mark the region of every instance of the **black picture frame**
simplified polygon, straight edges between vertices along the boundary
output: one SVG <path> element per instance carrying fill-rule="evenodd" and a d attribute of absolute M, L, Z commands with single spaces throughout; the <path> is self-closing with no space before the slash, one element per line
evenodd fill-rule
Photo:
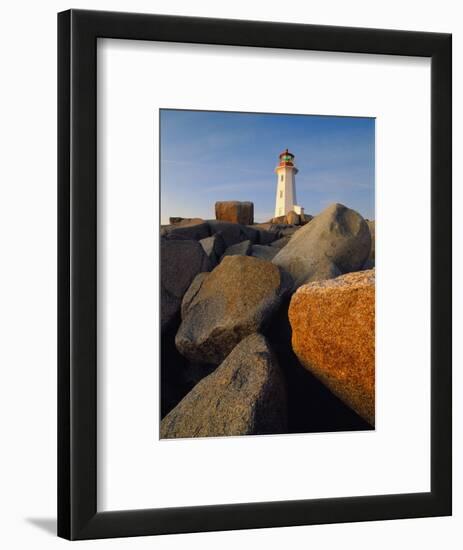
<path fill-rule="evenodd" d="M 127 13 L 71 10 L 58 14 L 58 414 L 58 535 L 71 540 L 221 530 L 242 529 L 451 515 L 451 397 L 451 35 L 447 34 L 184 17 Z M 239 504 L 97 512 L 97 163 L 96 131 L 97 117 L 97 39 L 104 38 L 226 45 L 427 57 L 431 59 L 431 413 L 431 492 Z"/>

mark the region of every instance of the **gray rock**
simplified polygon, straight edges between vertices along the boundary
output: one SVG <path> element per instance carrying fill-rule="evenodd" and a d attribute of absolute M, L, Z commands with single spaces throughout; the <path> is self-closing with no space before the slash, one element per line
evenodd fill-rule
<path fill-rule="evenodd" d="M 287 401 L 285 380 L 276 359 L 265 338 L 259 334 L 252 334 L 240 342 L 213 373 L 202 379 L 162 421 L 160 433 L 161 438 L 211 437 L 285 433 L 287 427 Z"/>
<path fill-rule="evenodd" d="M 271 261 L 278 252 L 278 248 L 273 247 L 269 246 L 259 245 L 252 245 L 251 253 L 250 255 L 254 257 L 261 258 L 265 260 Z"/>
<path fill-rule="evenodd" d="M 250 226 L 241 226 L 242 230 L 247 237 L 246 241 L 247 240 L 250 240 L 253 244 L 259 242 L 260 238 L 260 231 L 257 230 Z"/>
<path fill-rule="evenodd" d="M 279 236 L 281 237 L 288 236 L 290 237 L 300 230 L 300 226 L 291 226 L 287 225 L 279 230 Z"/>
<path fill-rule="evenodd" d="M 207 222 L 201 219 L 187 219 L 168 226 L 163 226 L 161 229 L 161 236 L 170 239 L 175 239 L 198 240 L 211 236 L 211 230 Z"/>
<path fill-rule="evenodd" d="M 220 233 L 216 233 L 210 237 L 208 237 L 199 241 L 209 259 L 211 263 L 212 268 L 218 264 L 220 259 L 224 253 L 226 249 L 225 241 Z"/>
<path fill-rule="evenodd" d="M 185 315 L 191 303 L 199 291 L 201 287 L 203 282 L 207 276 L 209 272 L 202 272 L 197 274 L 191 283 L 184 295 L 182 300 L 181 307 L 181 313 L 182 319 Z"/>
<path fill-rule="evenodd" d="M 292 237 L 290 241 L 273 259 L 273 263 L 288 271 L 292 276 L 297 287 L 304 283 L 330 278 L 337 275 L 361 269 L 369 253 L 371 242 L 370 233 L 366 222 L 360 214 L 340 204 L 332 204 L 309 223 L 298 230 Z"/>
<path fill-rule="evenodd" d="M 251 227 L 257 230 L 264 230 L 269 231 L 271 228 L 273 224 L 269 221 L 267 222 L 265 222 L 255 223 Z"/>
<path fill-rule="evenodd" d="M 260 229 L 264 229 L 269 232 L 275 235 L 275 240 L 279 238 L 279 234 L 280 230 L 288 227 L 287 224 L 283 223 L 268 223 L 264 224 L 260 224 L 259 230 Z M 263 243 L 257 243 L 260 244 L 265 244 Z"/>
<path fill-rule="evenodd" d="M 313 281 L 321 281 L 330 279 L 335 278 L 343 274 L 334 262 L 327 261 L 326 263 L 324 262 L 320 263 L 314 276 Z"/>
<path fill-rule="evenodd" d="M 234 255 L 238 255 L 245 256 L 250 255 L 251 251 L 251 241 L 248 240 L 232 245 L 228 247 L 222 257 Z"/>
<path fill-rule="evenodd" d="M 178 314 L 184 294 L 197 274 L 210 269 L 209 261 L 201 245 L 196 241 L 180 239 L 166 239 L 162 238 L 160 245 L 161 271 L 161 329 L 164 331 L 173 318 Z"/>
<path fill-rule="evenodd" d="M 215 203 L 215 214 L 217 220 L 241 224 L 247 225 L 249 224 L 253 224 L 254 212 L 254 206 L 252 202 L 228 201 L 220 201 Z"/>
<path fill-rule="evenodd" d="M 276 248 L 279 249 L 280 249 L 287 245 L 290 240 L 291 237 L 289 236 L 285 236 L 271 243 L 271 246 Z"/>
<path fill-rule="evenodd" d="M 213 220 L 208 220 L 208 224 L 210 229 L 210 234 L 213 235 L 217 233 L 220 233 L 224 240 L 227 247 L 245 240 L 249 240 L 253 243 L 258 243 L 259 235 L 258 231 L 250 227 L 244 225 L 221 221 Z"/>
<path fill-rule="evenodd" d="M 293 286 L 291 278 L 272 263 L 261 259 L 247 256 L 226 256 L 216 268 L 199 281 L 187 295 L 182 305 L 182 321 L 176 336 L 176 345 L 181 354 L 192 362 L 202 363 L 219 364 L 243 338 L 255 332 L 264 332 L 283 299 Z"/>
<path fill-rule="evenodd" d="M 278 233 L 275 231 L 271 231 L 259 230 L 259 235 L 258 244 L 264 245 L 268 245 L 274 242 L 278 237 Z"/>
<path fill-rule="evenodd" d="M 271 243 L 278 238 L 278 233 L 273 224 L 267 223 L 262 223 L 260 224 L 254 224 L 250 229 L 257 231 L 258 237 L 254 244 L 259 244 L 266 245 Z"/>

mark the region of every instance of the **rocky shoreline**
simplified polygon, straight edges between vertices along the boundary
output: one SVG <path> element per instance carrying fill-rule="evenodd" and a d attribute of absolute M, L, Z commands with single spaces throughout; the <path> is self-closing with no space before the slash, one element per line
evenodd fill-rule
<path fill-rule="evenodd" d="M 168 438 L 373 429 L 374 421 L 374 222 L 365 220 L 360 214 L 340 204 L 331 205 L 315 217 L 290 212 L 286 217 L 255 225 L 252 203 L 217 202 L 215 220 L 172 218 L 170 224 L 161 228 L 161 438 Z"/>

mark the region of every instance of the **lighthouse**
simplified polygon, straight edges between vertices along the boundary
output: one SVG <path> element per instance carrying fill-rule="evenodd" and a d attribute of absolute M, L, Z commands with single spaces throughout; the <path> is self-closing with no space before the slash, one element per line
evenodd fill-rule
<path fill-rule="evenodd" d="M 286 216 L 290 211 L 294 211 L 298 214 L 303 214 L 303 208 L 297 205 L 296 193 L 295 176 L 298 172 L 298 170 L 294 164 L 294 155 L 287 149 L 279 155 L 279 162 L 275 169 L 275 172 L 277 176 L 277 185 L 275 209 L 275 217 Z"/>

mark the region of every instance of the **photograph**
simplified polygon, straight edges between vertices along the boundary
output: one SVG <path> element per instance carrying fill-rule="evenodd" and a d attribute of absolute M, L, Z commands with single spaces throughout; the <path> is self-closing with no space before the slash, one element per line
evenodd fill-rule
<path fill-rule="evenodd" d="M 355 431 L 375 429 L 375 119 L 369 117 L 168 109 L 159 109 L 160 223 L 160 439 Z"/>

